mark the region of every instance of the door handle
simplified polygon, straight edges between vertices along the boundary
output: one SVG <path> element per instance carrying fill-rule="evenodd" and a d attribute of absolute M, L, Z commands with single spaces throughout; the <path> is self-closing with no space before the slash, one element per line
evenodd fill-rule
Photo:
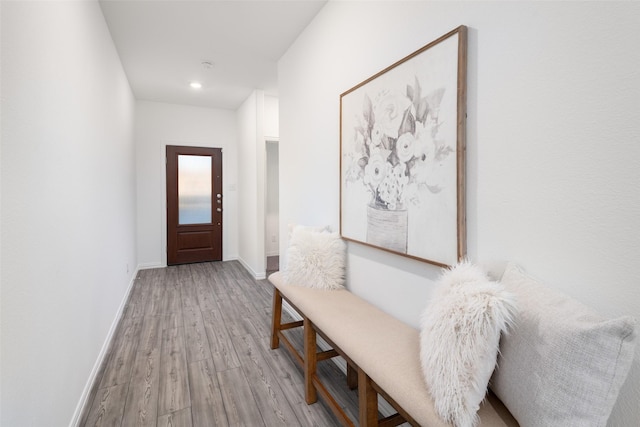
<path fill-rule="evenodd" d="M 220 208 L 215 209 L 218 211 L 216 212 L 222 212 L 222 209 Z"/>

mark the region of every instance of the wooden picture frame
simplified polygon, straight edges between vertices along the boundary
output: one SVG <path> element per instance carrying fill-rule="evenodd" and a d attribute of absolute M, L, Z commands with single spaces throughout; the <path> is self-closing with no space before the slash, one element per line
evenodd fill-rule
<path fill-rule="evenodd" d="M 460 26 L 390 66 L 340 95 L 340 233 L 344 239 L 441 266 L 452 266 L 466 255 L 465 176 L 467 27 Z"/>

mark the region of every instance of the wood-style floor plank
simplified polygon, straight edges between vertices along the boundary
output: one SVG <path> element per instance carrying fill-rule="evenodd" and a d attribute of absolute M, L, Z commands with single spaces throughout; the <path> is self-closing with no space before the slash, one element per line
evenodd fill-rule
<path fill-rule="evenodd" d="M 247 426 L 258 427 L 263 426 L 267 427 L 263 421 L 257 404 L 253 396 L 250 386 L 241 368 L 227 370 L 218 372 L 217 375 L 228 421 L 230 426 Z"/>
<path fill-rule="evenodd" d="M 144 296 L 146 286 L 145 283 L 152 273 L 151 270 L 146 270 L 139 272 L 129 296 L 129 297 L 124 309 L 123 318 L 138 317 L 144 316 L 147 301 Z"/>
<path fill-rule="evenodd" d="M 123 413 L 125 405 L 125 400 L 128 389 L 128 384 L 122 384 L 104 388 L 99 391 L 95 398 L 87 421 L 86 426 L 96 427 L 111 426 L 121 426 Z"/>
<path fill-rule="evenodd" d="M 137 351 L 146 355 L 150 354 L 151 352 L 160 350 L 161 346 L 165 320 L 163 316 L 145 316 L 142 321 L 142 324 Z"/>
<path fill-rule="evenodd" d="M 211 281 L 211 276 L 206 269 L 199 265 L 192 265 L 191 270 L 193 282 L 200 310 L 205 311 L 211 310 L 218 307 L 217 303 L 215 301 L 216 296 L 213 291 L 210 281 Z"/>
<path fill-rule="evenodd" d="M 145 315 L 157 315 L 161 314 L 164 303 L 164 296 L 165 286 L 161 279 L 161 272 L 155 268 L 152 272 L 151 277 L 146 282 L 148 290 L 146 298 L 148 300 L 145 309 Z"/>
<path fill-rule="evenodd" d="M 207 311 L 202 313 L 211 353 L 216 369 L 221 370 L 231 369 L 240 367 L 240 362 L 226 326 L 218 310 Z"/>
<path fill-rule="evenodd" d="M 185 409 L 175 412 L 164 415 L 158 418 L 157 427 L 193 427 L 195 426 L 192 422 L 191 412 L 190 408 L 185 408 Z"/>
<path fill-rule="evenodd" d="M 193 425 L 198 426 L 224 427 L 229 426 L 215 367 L 212 359 L 207 359 L 189 364 L 189 383 L 192 399 L 192 413 Z"/>
<path fill-rule="evenodd" d="M 283 349 L 271 350 L 269 342 L 271 316 L 272 286 L 267 280 L 254 280 L 238 261 L 173 266 L 139 271 L 109 349 L 91 390 L 79 426 L 155 426 L 159 427 L 260 426 L 332 427 L 340 425 L 322 401 L 308 406 L 304 400 L 302 372 Z M 348 414 L 357 414 L 357 393 L 346 388 L 344 376 L 334 364 L 325 362 L 320 365 L 319 373 L 344 400 Z M 288 331 L 294 343 L 302 342 L 300 331 Z M 283 319 L 290 319 L 287 313 L 283 313 Z"/>
<path fill-rule="evenodd" d="M 187 362 L 193 362 L 210 358 L 211 356 L 209 345 L 202 314 L 198 306 L 188 306 L 183 308 L 183 314 L 185 327 L 187 358 Z"/>
<path fill-rule="evenodd" d="M 190 265 L 179 265 L 174 267 L 167 267 L 170 268 L 175 268 L 177 271 L 177 279 L 178 287 L 181 293 L 181 299 L 183 307 L 187 307 L 192 306 L 198 307 L 198 302 L 197 298 L 196 291 L 191 273 Z"/>
<path fill-rule="evenodd" d="M 204 325 L 201 324 L 194 327 L 185 327 L 185 332 L 187 356 L 187 362 L 193 362 L 211 358 L 210 348 Z"/>
<path fill-rule="evenodd" d="M 190 395 L 188 387 L 188 377 L 186 351 L 184 340 L 184 328 L 176 328 L 163 331 L 163 338 L 161 354 L 160 383 L 158 402 L 158 414 L 163 415 L 183 409 L 190 406 Z"/>
<path fill-rule="evenodd" d="M 141 317 L 124 318 L 119 327 L 114 344 L 114 348 L 110 355 L 106 368 L 101 381 L 100 389 L 121 384 L 128 384 L 131 376 L 131 372 L 137 348 L 142 320 Z"/>
<path fill-rule="evenodd" d="M 132 376 L 128 391 L 123 419 L 129 426 L 155 426 L 157 422 L 157 405 L 159 388 L 160 356 L 162 332 L 162 319 L 158 316 L 148 316 L 144 318 L 139 349 L 134 363 Z"/>
<path fill-rule="evenodd" d="M 261 413 L 265 424 L 270 427 L 281 426 L 286 427 L 300 424 L 285 396 L 280 388 L 275 375 L 267 363 L 262 355 L 262 350 L 251 335 L 246 335 L 242 337 L 232 338 L 237 349 L 243 371 L 248 381 L 251 385 L 255 400 Z"/>
<path fill-rule="evenodd" d="M 228 305 L 221 309 L 220 313 L 226 325 L 230 335 L 233 337 L 239 337 L 248 334 L 258 337 L 259 333 L 258 332 L 249 319 L 251 313 L 250 309 L 242 300 L 238 295 L 233 295 Z"/>
<path fill-rule="evenodd" d="M 127 394 L 125 409 L 123 420 L 127 420 L 127 425 L 134 426 L 155 426 L 157 419 L 157 405 L 159 373 L 159 353 L 154 352 L 149 354 L 138 353 L 138 358 L 134 367 L 134 372 L 130 386 L 131 390 Z"/>

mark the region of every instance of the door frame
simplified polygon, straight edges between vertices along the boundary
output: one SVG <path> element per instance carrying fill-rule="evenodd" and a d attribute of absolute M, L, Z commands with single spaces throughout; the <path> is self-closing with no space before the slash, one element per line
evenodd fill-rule
<path fill-rule="evenodd" d="M 196 262 L 215 261 L 221 261 L 223 248 L 222 227 L 223 220 L 222 213 L 223 178 L 222 173 L 222 149 L 213 147 L 167 145 L 166 160 L 167 236 L 167 241 L 170 234 L 172 238 L 171 247 L 167 246 L 167 263 L 173 265 Z M 180 224 L 179 203 L 179 158 L 184 155 L 208 158 L 211 168 L 210 185 L 210 216 L 208 222 Z M 181 244 L 188 244 L 184 251 L 180 249 Z"/>
<path fill-rule="evenodd" d="M 158 165 L 160 172 L 159 188 L 160 196 L 160 228 L 160 253 L 161 266 L 168 267 L 168 238 L 167 234 L 168 226 L 167 210 L 166 167 L 166 156 L 167 146 L 180 146 L 191 147 L 214 148 L 221 148 L 223 176 L 222 177 L 224 183 L 225 172 L 225 151 L 223 146 L 210 143 L 196 142 L 180 140 L 179 141 L 171 140 L 162 140 L 159 149 L 159 158 Z M 227 260 L 227 250 L 226 227 L 228 227 L 226 216 L 226 210 L 223 208 L 222 217 L 223 215 L 222 228 L 222 260 Z M 222 189 L 224 193 L 224 184 Z"/>

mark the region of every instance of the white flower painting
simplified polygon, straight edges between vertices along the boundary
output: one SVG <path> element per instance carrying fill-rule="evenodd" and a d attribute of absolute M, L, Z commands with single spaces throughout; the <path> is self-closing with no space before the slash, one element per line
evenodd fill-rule
<path fill-rule="evenodd" d="M 459 182 L 460 170 L 464 165 L 464 116 L 464 108 L 465 77 L 466 27 L 460 27 L 384 71 L 341 95 L 341 231 L 344 238 L 441 265 L 454 265 L 463 254 L 464 244 L 464 182 Z"/>

